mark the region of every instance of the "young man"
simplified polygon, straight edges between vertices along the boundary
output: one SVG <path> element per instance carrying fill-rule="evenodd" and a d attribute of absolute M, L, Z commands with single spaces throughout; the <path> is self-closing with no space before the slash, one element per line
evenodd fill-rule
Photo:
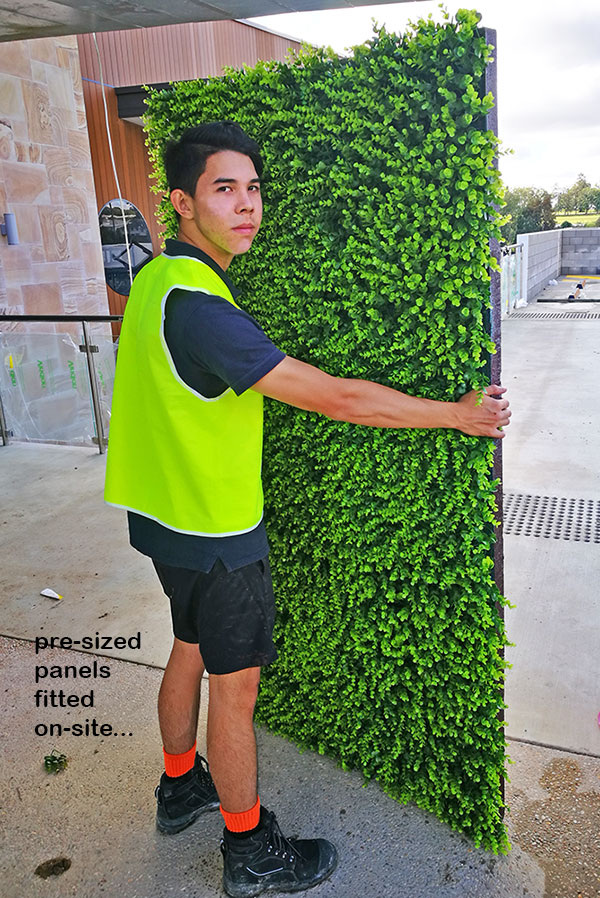
<path fill-rule="evenodd" d="M 340 420 L 378 427 L 455 428 L 472 435 L 501 438 L 511 415 L 501 387 L 490 386 L 480 402 L 473 391 L 454 404 L 412 397 L 376 383 L 337 378 L 281 352 L 236 302 L 240 295 L 225 273 L 234 257 L 249 251 L 262 219 L 260 180 L 262 165 L 258 145 L 233 123 L 219 122 L 192 128 L 166 150 L 165 161 L 171 201 L 179 219 L 178 240 L 167 240 L 164 253 L 145 266 L 135 279 L 125 314 L 119 350 L 107 464 L 106 501 L 128 510 L 131 545 L 151 558 L 171 605 L 175 640 L 159 693 L 158 710 L 166 767 L 157 790 L 157 827 L 164 832 L 179 832 L 204 812 L 220 806 L 225 822 L 222 844 L 225 891 L 234 898 L 257 895 L 265 890 L 300 891 L 327 878 L 337 863 L 335 846 L 324 840 L 290 840 L 283 838 L 273 814 L 261 807 L 257 792 L 257 766 L 253 716 L 261 668 L 277 657 L 272 638 L 274 607 L 264 526 L 261 477 L 263 395 Z M 195 752 L 201 678 L 205 668 L 210 676 L 206 761 Z"/>

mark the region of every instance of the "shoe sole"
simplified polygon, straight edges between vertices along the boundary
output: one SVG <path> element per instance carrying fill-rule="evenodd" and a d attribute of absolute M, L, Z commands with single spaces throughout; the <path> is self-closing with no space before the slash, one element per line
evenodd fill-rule
<path fill-rule="evenodd" d="M 327 871 L 312 882 L 308 884 L 288 884 L 274 883 L 238 884 L 228 881 L 224 874 L 223 881 L 223 887 L 225 891 L 230 898 L 254 898 L 264 892 L 269 891 L 277 891 L 283 893 L 291 893 L 305 891 L 311 889 L 327 880 L 336 869 L 338 862 L 337 852 L 331 866 Z"/>
<path fill-rule="evenodd" d="M 205 813 L 219 808 L 219 800 L 206 805 L 201 808 L 196 810 L 185 816 L 173 820 L 160 818 L 157 813 L 156 820 L 156 829 L 163 834 L 172 835 L 180 832 L 192 825 L 197 819 Z"/>

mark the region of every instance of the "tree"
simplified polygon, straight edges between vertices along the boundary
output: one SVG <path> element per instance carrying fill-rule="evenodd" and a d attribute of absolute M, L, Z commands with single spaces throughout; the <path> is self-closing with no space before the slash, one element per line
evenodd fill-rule
<path fill-rule="evenodd" d="M 591 184 L 586 178 L 584 174 L 580 173 L 577 177 L 576 182 L 568 189 L 559 193 L 557 198 L 556 205 L 557 211 L 574 212 L 588 212 L 592 207 L 596 208 L 595 204 L 599 188 L 593 188 Z"/>
<path fill-rule="evenodd" d="M 593 211 L 600 212 L 600 186 L 593 187 L 585 188 L 584 196 L 586 204 L 586 211 Z"/>
<path fill-rule="evenodd" d="M 539 231 L 552 230 L 557 226 L 552 205 L 552 198 L 550 193 L 543 189 L 526 187 L 506 191 L 504 214 L 510 216 L 509 222 L 502 227 L 502 235 L 507 244 L 515 243 L 517 234 Z"/>

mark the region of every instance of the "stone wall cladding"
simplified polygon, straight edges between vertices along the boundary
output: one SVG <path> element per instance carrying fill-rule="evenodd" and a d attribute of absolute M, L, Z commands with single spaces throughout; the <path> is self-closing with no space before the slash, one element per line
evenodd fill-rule
<path fill-rule="evenodd" d="M 0 213 L 11 212 L 15 214 L 20 246 L 9 246 L 5 238 L 0 237 L 0 313 L 25 314 L 108 314 L 108 307 L 79 60 L 76 36 L 4 43 L 0 55 Z M 6 321 L 4 331 L 23 327 Z M 64 330 L 64 325 L 55 325 L 54 330 Z"/>

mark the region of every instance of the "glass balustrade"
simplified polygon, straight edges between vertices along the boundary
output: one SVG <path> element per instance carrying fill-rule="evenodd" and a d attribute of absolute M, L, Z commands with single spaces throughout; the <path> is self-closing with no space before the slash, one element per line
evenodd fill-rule
<path fill-rule="evenodd" d="M 97 316 L 93 318 L 73 320 L 71 316 L 50 317 L 2 316 L 0 320 L 0 399 L 2 407 L 0 426 L 5 444 L 8 440 L 62 443 L 73 445 L 97 445 L 100 451 L 104 451 L 109 429 L 117 343 L 108 322 L 121 320 L 119 316 Z M 20 329 L 27 319 L 27 332 Z"/>

